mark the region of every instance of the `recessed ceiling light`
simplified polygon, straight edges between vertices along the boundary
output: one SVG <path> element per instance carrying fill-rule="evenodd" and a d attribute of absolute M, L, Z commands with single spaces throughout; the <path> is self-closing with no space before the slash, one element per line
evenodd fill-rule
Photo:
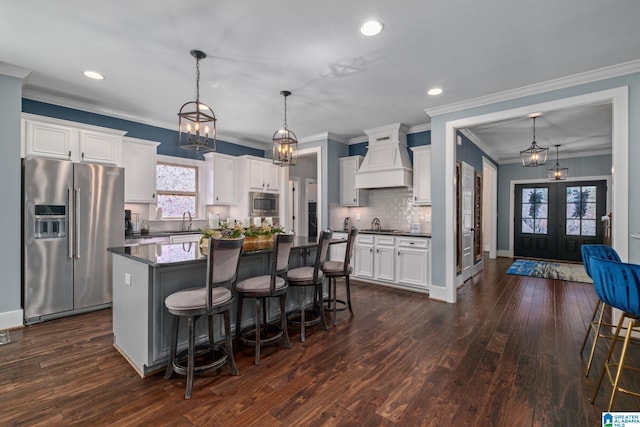
<path fill-rule="evenodd" d="M 377 35 L 381 32 L 383 28 L 383 24 L 380 22 L 375 20 L 371 20 L 366 22 L 360 27 L 360 31 L 363 35 L 368 36 L 373 36 Z"/>
<path fill-rule="evenodd" d="M 443 89 L 439 88 L 432 88 L 427 91 L 427 94 L 431 96 L 436 96 L 441 94 L 444 92 Z"/>
<path fill-rule="evenodd" d="M 86 77 L 97 80 L 103 80 L 105 77 L 101 74 L 99 72 L 88 70 L 87 70 L 83 72 L 83 73 Z"/>

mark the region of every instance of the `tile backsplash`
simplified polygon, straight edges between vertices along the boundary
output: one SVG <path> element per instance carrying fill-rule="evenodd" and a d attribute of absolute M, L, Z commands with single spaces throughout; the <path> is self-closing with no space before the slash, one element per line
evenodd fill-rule
<path fill-rule="evenodd" d="M 413 206 L 413 190 L 406 188 L 390 188 L 386 189 L 376 189 L 368 190 L 367 205 L 360 207 L 343 207 L 336 204 L 330 204 L 330 229 L 339 230 L 343 228 L 344 217 L 350 217 L 354 226 L 361 229 L 371 228 L 371 222 L 375 217 L 380 220 L 381 228 L 408 231 L 413 221 L 418 221 L 421 233 L 431 233 L 431 206 Z M 357 214 L 360 214 L 360 221 L 356 220 Z"/>

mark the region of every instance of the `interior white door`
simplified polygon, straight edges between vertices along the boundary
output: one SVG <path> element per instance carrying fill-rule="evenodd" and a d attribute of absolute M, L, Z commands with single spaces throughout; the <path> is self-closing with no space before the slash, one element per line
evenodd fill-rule
<path fill-rule="evenodd" d="M 474 175 L 474 167 L 462 161 L 462 183 L 461 187 L 462 193 L 462 204 L 461 202 L 462 218 L 461 224 L 462 230 L 462 268 L 461 275 L 462 282 L 466 281 L 472 276 L 473 266 L 473 248 L 474 240 L 473 217 L 474 209 L 473 205 L 474 189 L 473 185 Z"/>

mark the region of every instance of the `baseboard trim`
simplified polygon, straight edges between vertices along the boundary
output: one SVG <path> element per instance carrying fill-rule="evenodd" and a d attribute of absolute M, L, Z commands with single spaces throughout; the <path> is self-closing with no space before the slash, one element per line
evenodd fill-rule
<path fill-rule="evenodd" d="M 502 257 L 513 258 L 513 256 L 510 250 L 498 250 L 496 255 L 498 256 L 496 257 Z"/>
<path fill-rule="evenodd" d="M 23 322 L 23 318 L 24 314 L 22 309 L 18 310 L 4 312 L 0 312 L 0 330 L 10 329 L 24 326 Z"/>

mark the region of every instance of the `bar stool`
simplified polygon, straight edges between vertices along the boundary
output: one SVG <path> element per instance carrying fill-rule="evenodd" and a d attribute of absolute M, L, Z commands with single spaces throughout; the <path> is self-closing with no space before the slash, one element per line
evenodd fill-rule
<path fill-rule="evenodd" d="M 353 269 L 350 263 L 351 257 L 353 256 L 354 242 L 358 232 L 357 228 L 352 227 L 348 237 L 344 261 L 327 261 L 322 268 L 324 274 L 329 280 L 329 284 L 327 304 L 327 310 L 332 311 L 333 325 L 337 325 L 336 314 L 337 311 L 343 311 L 348 308 L 349 312 L 353 315 L 350 292 L 350 275 Z M 341 277 L 345 277 L 346 297 L 346 301 L 337 299 L 337 279 Z M 337 304 L 341 304 L 342 308 L 337 308 Z"/>
<path fill-rule="evenodd" d="M 613 388 L 607 411 L 611 411 L 618 392 L 640 397 L 640 393 L 619 386 L 623 370 L 630 370 L 640 374 L 640 369 L 630 366 L 625 366 L 625 361 L 633 329 L 640 326 L 640 265 L 630 264 L 597 258 L 591 258 L 590 267 L 593 276 L 595 290 L 603 302 L 622 311 L 606 358 L 591 402 L 593 404 L 598 393 L 606 372 Z M 629 321 L 626 334 L 618 363 L 612 362 L 612 354 L 614 350 L 624 323 L 627 318 Z"/>
<path fill-rule="evenodd" d="M 255 345 L 255 364 L 260 365 L 260 350 L 262 345 L 271 344 L 283 337 L 285 348 L 292 348 L 288 333 L 286 317 L 286 295 L 288 284 L 285 279 L 288 269 L 289 258 L 294 238 L 293 234 L 276 234 L 275 239 L 273 262 L 270 274 L 249 278 L 238 283 L 236 287 L 238 302 L 237 311 L 236 332 L 240 344 Z M 255 298 L 256 304 L 255 311 L 256 321 L 255 326 L 240 331 L 243 301 L 246 298 Z M 274 298 L 279 297 L 280 307 L 280 327 L 267 323 L 267 298 Z"/>
<path fill-rule="evenodd" d="M 326 260 L 328 248 L 332 233 L 330 230 L 325 230 L 320 233 L 315 263 L 313 267 L 309 266 L 305 266 L 289 270 L 287 275 L 287 279 L 289 286 L 302 288 L 301 293 L 299 322 L 301 326 L 301 341 L 305 343 L 305 327 L 321 323 L 324 329 L 328 329 L 322 305 L 322 299 L 324 274 L 322 270 L 322 267 Z M 312 318 L 306 319 L 306 289 L 310 287 L 314 289 L 314 294 L 313 309 L 317 309 Z M 287 318 L 293 323 L 298 323 L 296 319 L 297 315 L 293 314 Z"/>
<path fill-rule="evenodd" d="M 580 354 L 582 354 L 592 331 L 594 336 L 586 370 L 585 376 L 589 375 L 590 370 L 599 337 L 611 338 L 611 334 L 606 334 L 602 332 L 602 326 L 609 327 L 615 327 L 616 325 L 602 322 L 606 306 L 602 300 L 599 300 L 595 307 L 580 350 Z M 581 248 L 583 263 L 587 274 L 592 278 L 590 263 L 592 257 L 596 257 L 601 259 L 605 259 L 617 262 L 622 262 L 616 251 L 610 246 L 599 244 L 584 244 Z"/>
<path fill-rule="evenodd" d="M 187 377 L 185 399 L 190 399 L 192 394 L 194 373 L 203 373 L 218 369 L 227 364 L 232 375 L 239 375 L 233 355 L 232 337 L 230 325 L 230 312 L 234 297 L 234 287 L 244 238 L 220 240 L 210 238 L 207 265 L 206 286 L 202 288 L 192 288 L 173 293 L 165 299 L 165 305 L 172 316 L 172 326 L 169 362 L 164 378 L 169 379 L 174 372 Z M 196 346 L 195 328 L 197 319 L 207 315 L 208 323 L 208 344 Z M 213 320 L 214 314 L 223 314 L 224 323 L 225 347 L 218 346 L 214 343 Z M 177 347 L 179 323 L 181 318 L 186 318 L 188 325 L 188 345 L 187 350 L 177 354 Z M 195 366 L 196 358 L 209 355 L 209 362 Z M 187 366 L 183 365 L 186 358 Z"/>

